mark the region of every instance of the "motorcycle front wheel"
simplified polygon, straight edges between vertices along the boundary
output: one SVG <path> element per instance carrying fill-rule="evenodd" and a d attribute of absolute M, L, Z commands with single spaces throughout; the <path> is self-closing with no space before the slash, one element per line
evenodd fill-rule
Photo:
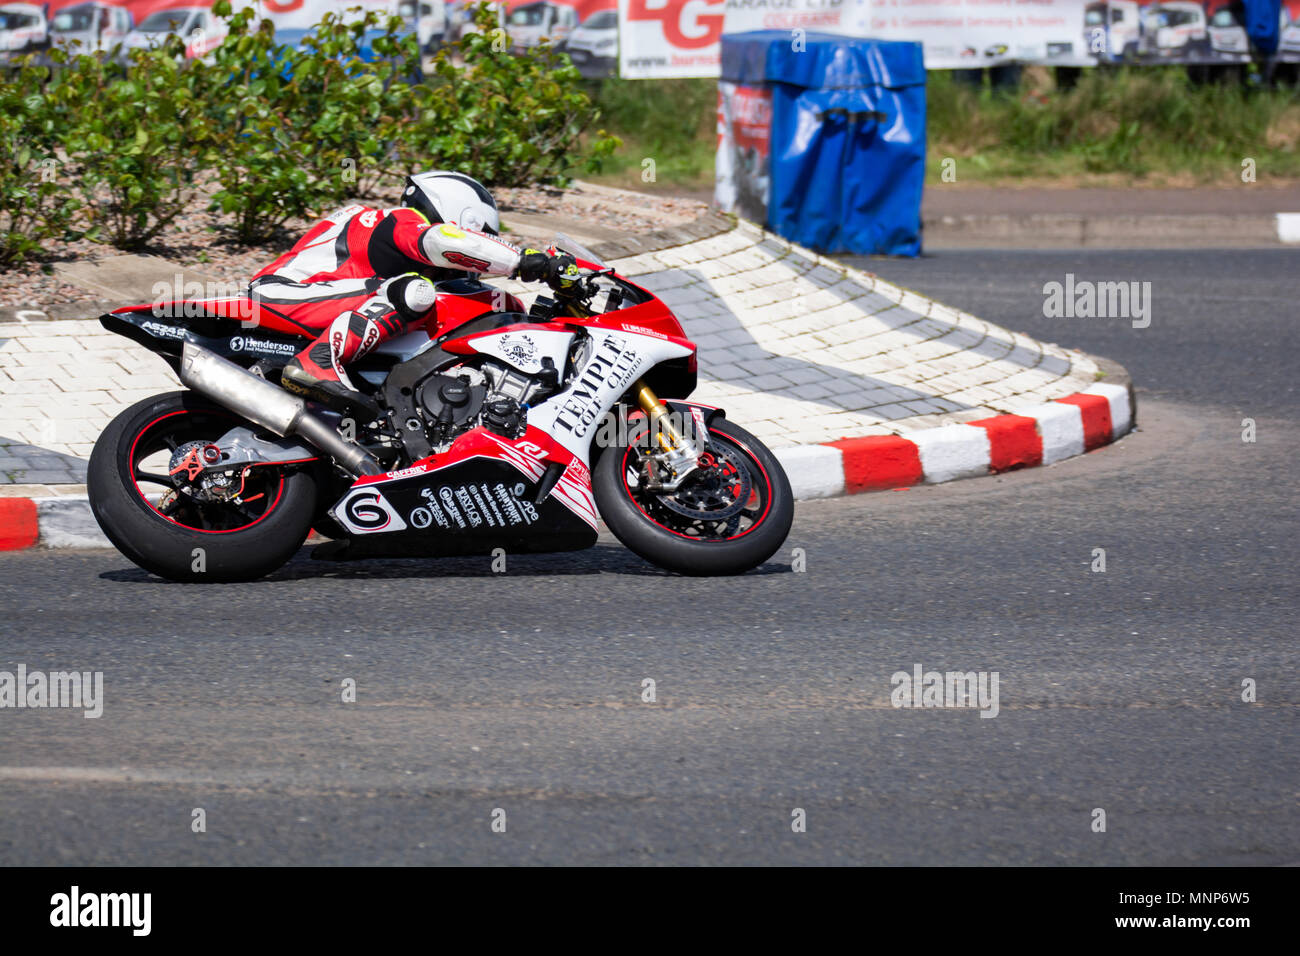
<path fill-rule="evenodd" d="M 719 415 L 709 425 L 708 445 L 699 469 L 672 493 L 657 492 L 646 487 L 640 454 L 646 443 L 634 432 L 626 446 L 606 448 L 597 460 L 592 473 L 593 492 L 602 518 L 619 541 L 641 557 L 665 569 L 691 575 L 725 575 L 743 573 L 767 561 L 784 543 L 793 522 L 794 500 L 787 476 L 777 459 L 757 438 Z"/>

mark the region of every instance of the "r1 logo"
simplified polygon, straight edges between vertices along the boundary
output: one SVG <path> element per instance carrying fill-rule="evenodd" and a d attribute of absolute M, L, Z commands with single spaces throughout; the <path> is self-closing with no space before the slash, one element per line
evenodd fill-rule
<path fill-rule="evenodd" d="M 656 6 L 651 7 L 652 0 L 628 0 L 627 16 L 630 21 L 659 21 L 666 39 L 674 46 L 685 49 L 697 49 L 711 46 L 719 42 L 722 33 L 725 10 L 725 3 L 709 3 L 705 0 L 657 0 Z"/>

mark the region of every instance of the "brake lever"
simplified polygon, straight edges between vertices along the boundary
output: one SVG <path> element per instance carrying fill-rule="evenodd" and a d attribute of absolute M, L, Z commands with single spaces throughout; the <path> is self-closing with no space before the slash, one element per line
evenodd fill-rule
<path fill-rule="evenodd" d="M 553 291 L 558 295 L 570 298 L 589 298 L 595 294 L 597 290 L 592 282 L 592 274 L 580 276 L 566 284 L 557 281 L 548 283 Z"/>

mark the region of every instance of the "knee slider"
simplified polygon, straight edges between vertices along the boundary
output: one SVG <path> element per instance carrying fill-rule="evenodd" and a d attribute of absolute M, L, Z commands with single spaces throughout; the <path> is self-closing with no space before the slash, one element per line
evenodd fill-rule
<path fill-rule="evenodd" d="M 394 281 L 387 292 L 389 300 L 404 319 L 410 321 L 422 319 L 434 308 L 436 301 L 436 291 L 434 285 L 428 280 L 419 276 L 402 276 Z"/>

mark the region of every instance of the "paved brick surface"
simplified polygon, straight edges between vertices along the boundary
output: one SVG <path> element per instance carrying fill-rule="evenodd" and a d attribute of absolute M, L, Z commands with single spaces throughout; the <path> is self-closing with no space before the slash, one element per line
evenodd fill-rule
<path fill-rule="evenodd" d="M 1019 411 L 1093 386 L 1098 370 L 1092 359 L 1005 329 L 809 251 L 742 221 L 737 228 L 703 240 L 611 261 L 618 270 L 656 293 L 673 308 L 700 349 L 701 384 L 693 398 L 727 407 L 729 416 L 776 448 L 959 423 Z M 514 282 L 508 286 L 528 302 L 530 289 Z"/>
<path fill-rule="evenodd" d="M 743 222 L 734 229 L 667 248 L 612 260 L 613 265 L 662 297 L 676 311 L 700 349 L 701 384 L 694 398 L 726 407 L 731 417 L 776 448 L 958 423 L 1020 410 L 1088 388 L 1096 379 L 1097 368 L 1090 358 L 1017 334 L 792 245 Z M 98 433 L 119 411 L 140 399 L 180 386 L 165 364 L 138 344 L 104 331 L 97 321 L 35 320 L 0 323 L 0 484 L 53 486 L 84 481 L 85 463 Z M 536 291 L 515 283 L 502 283 L 529 298 Z"/>
<path fill-rule="evenodd" d="M 33 321 L 0 324 L 0 484 L 59 484 L 84 482 L 86 462 L 99 432 L 122 409 L 144 397 L 180 386 L 164 362 L 137 344 L 105 331 L 97 321 Z"/>

